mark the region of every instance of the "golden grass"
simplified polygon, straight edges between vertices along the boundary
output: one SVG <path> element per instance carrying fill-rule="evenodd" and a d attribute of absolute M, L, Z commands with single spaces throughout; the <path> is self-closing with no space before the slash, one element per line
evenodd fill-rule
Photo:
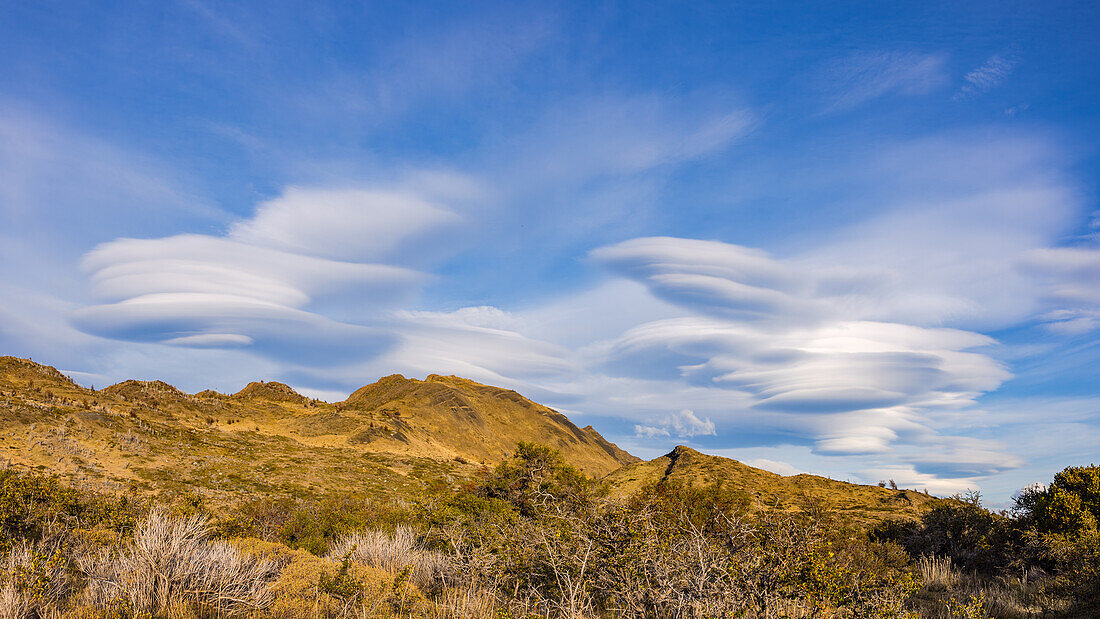
<path fill-rule="evenodd" d="M 503 460 L 521 439 L 560 447 L 571 462 L 596 475 L 637 459 L 609 444 L 591 428 L 579 429 L 563 416 L 513 392 L 454 377 L 431 376 L 425 382 L 393 376 L 363 388 L 345 402 L 331 404 L 305 398 L 279 382 L 253 383 L 232 397 L 206 392 L 190 396 L 161 381 L 128 381 L 96 391 L 78 386 L 53 368 L 13 357 L 0 357 L 0 456 L 17 466 L 55 472 L 75 483 L 93 482 L 107 489 L 153 493 L 195 490 L 213 504 L 230 504 L 243 495 L 309 497 L 339 491 L 412 498 L 439 481 L 458 484 L 483 467 Z"/>
<path fill-rule="evenodd" d="M 932 591 L 944 591 L 953 588 L 959 582 L 959 575 L 953 568 L 951 559 L 946 557 L 923 556 L 919 558 L 917 566 L 924 586 Z"/>
<path fill-rule="evenodd" d="M 876 486 L 855 484 L 807 474 L 784 476 L 749 466 L 732 459 L 708 455 L 680 445 L 671 453 L 653 460 L 625 466 L 603 478 L 611 487 L 612 496 L 620 498 L 630 496 L 646 485 L 666 480 L 692 486 L 705 486 L 721 483 L 724 491 L 743 493 L 753 511 L 777 508 L 784 511 L 797 512 L 809 509 L 826 509 L 842 515 L 853 523 L 871 524 L 890 519 L 916 518 L 934 498 L 912 490 L 892 490 Z"/>

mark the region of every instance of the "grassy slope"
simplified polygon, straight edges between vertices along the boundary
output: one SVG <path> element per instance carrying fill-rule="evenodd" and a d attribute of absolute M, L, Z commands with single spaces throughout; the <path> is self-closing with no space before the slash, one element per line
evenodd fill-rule
<path fill-rule="evenodd" d="M 191 396 L 161 381 L 127 381 L 95 392 L 79 386 L 51 367 L 12 357 L 0 357 L 0 454 L 7 462 L 57 473 L 74 480 L 87 480 L 149 492 L 195 489 L 216 502 L 228 502 L 259 493 L 287 496 L 315 496 L 338 490 L 394 497 L 415 496 L 432 483 L 468 480 L 478 469 L 505 459 L 519 440 L 535 441 L 560 449 L 570 463 L 609 482 L 615 496 L 624 496 L 647 484 L 664 478 L 698 485 L 722 481 L 727 489 L 747 492 L 755 509 L 774 506 L 796 511 L 812 500 L 848 514 L 857 522 L 917 516 L 931 497 L 912 491 L 895 491 L 841 482 L 811 475 L 781 476 L 725 458 L 708 456 L 685 447 L 644 463 L 602 438 L 592 427 L 578 428 L 560 414 L 510 391 L 451 376 L 429 376 L 424 382 L 391 375 L 355 392 L 346 401 L 332 404 L 307 399 L 279 382 L 252 383 L 233 396 L 206 391 Z"/>
<path fill-rule="evenodd" d="M 751 507 L 755 510 L 772 507 L 799 512 L 811 504 L 822 505 L 846 516 L 856 523 L 869 523 L 889 518 L 916 518 L 934 497 L 911 490 L 890 490 L 876 486 L 859 485 L 807 474 L 783 476 L 749 466 L 732 459 L 707 455 L 681 445 L 668 454 L 650 461 L 625 466 L 604 478 L 612 487 L 612 496 L 627 496 L 647 484 L 665 479 L 691 485 L 701 486 L 721 482 L 726 490 L 745 492 L 751 499 Z"/>
<path fill-rule="evenodd" d="M 501 461 L 518 440 L 528 440 L 553 445 L 590 474 L 601 475 L 637 459 L 607 442 L 590 428 L 579 429 L 557 412 L 533 403 L 518 394 L 452 377 L 432 377 L 424 382 L 392 376 L 362 389 L 346 402 L 331 404 L 310 400 L 279 383 L 253 383 L 232 397 L 206 391 L 191 396 L 161 381 L 127 381 L 95 392 L 77 385 L 53 368 L 13 357 L 0 357 L 0 454 L 10 463 L 56 472 L 75 480 L 86 479 L 148 491 L 197 489 L 214 500 L 228 501 L 259 492 L 290 496 L 316 495 L 336 490 L 409 497 L 436 481 L 455 481 L 468 478 L 482 466 Z"/>

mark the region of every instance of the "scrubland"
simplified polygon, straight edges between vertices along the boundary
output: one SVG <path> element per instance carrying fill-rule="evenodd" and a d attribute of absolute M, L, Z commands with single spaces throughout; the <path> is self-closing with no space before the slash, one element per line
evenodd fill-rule
<path fill-rule="evenodd" d="M 742 497 L 717 483 L 695 486 L 668 480 L 642 487 L 628 497 L 610 496 L 607 487 L 571 467 L 552 449 L 524 442 L 512 458 L 460 485 L 438 484 L 413 499 L 342 494 L 296 499 L 257 496 L 230 506 L 209 507 L 199 495 L 186 492 L 154 499 L 73 486 L 50 476 L 9 468 L 0 474 L 0 617 L 693 617 L 1085 617 L 1100 614 L 1100 539 L 1096 524 L 1100 503 L 1100 467 L 1068 468 L 1048 486 L 1023 492 L 1013 513 L 995 514 L 982 508 L 976 496 L 932 501 L 920 519 L 887 520 L 872 526 L 854 525 L 816 504 L 798 511 L 749 509 Z"/>

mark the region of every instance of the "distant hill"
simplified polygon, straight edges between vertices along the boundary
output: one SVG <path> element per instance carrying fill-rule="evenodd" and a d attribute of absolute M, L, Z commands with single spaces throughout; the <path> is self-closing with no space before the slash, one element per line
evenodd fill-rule
<path fill-rule="evenodd" d="M 0 458 L 10 464 L 55 472 L 67 477 L 150 492 L 195 490 L 217 503 L 263 494 L 294 497 L 348 490 L 391 497 L 414 496 L 432 484 L 460 482 L 509 457 L 519 441 L 537 442 L 559 449 L 569 463 L 609 483 L 612 497 L 624 497 L 651 483 L 667 480 L 696 485 L 722 484 L 724 491 L 742 493 L 754 509 L 800 510 L 810 501 L 828 506 L 860 522 L 918 515 L 933 497 L 909 490 L 899 491 L 842 482 L 811 475 L 783 476 L 680 446 L 666 455 L 645 463 L 611 443 L 590 426 L 580 429 L 562 414 L 511 391 L 454 376 L 430 375 L 423 381 L 392 374 L 357 390 L 342 402 L 328 403 L 309 398 L 278 382 L 252 382 L 232 396 L 207 390 L 191 395 L 161 381 L 128 380 L 97 391 L 81 387 L 54 368 L 15 357 L 0 357 Z"/>
<path fill-rule="evenodd" d="M 348 441 L 384 450 L 407 449 L 411 452 L 433 453 L 440 452 L 481 462 L 498 462 L 509 456 L 520 440 L 538 442 L 560 450 L 568 462 L 592 475 L 601 476 L 623 465 L 641 461 L 604 439 L 591 425 L 580 429 L 557 411 L 533 402 L 514 391 L 480 384 L 460 377 L 431 375 L 423 381 L 391 375 L 352 393 L 338 408 L 345 419 L 379 419 L 388 429 L 384 431 L 359 426 Z"/>
<path fill-rule="evenodd" d="M 15 357 L 0 357 L 0 453 L 8 463 L 53 471 L 72 477 L 155 490 L 196 488 L 226 500 L 244 493 L 262 492 L 294 496 L 336 490 L 358 490 L 396 495 L 412 494 L 435 481 L 465 479 L 481 467 L 507 459 L 518 441 L 532 441 L 559 448 L 569 461 L 591 475 L 600 476 L 639 459 L 618 448 L 590 427 L 578 428 L 563 415 L 511 391 L 456 377 L 430 376 L 423 381 L 393 375 L 358 390 L 345 401 L 331 404 L 311 399 L 278 382 L 253 382 L 231 396 L 207 390 L 191 396 L 162 381 L 128 380 L 97 391 L 79 386 L 54 368 Z"/>
<path fill-rule="evenodd" d="M 732 459 L 704 454 L 684 446 L 678 446 L 670 453 L 653 460 L 631 464 L 614 471 L 603 479 L 611 486 L 612 496 L 627 497 L 646 485 L 666 480 L 692 486 L 705 486 L 720 483 L 725 491 L 743 493 L 750 501 L 751 509 L 758 511 L 769 507 L 789 511 L 802 511 L 811 503 L 824 506 L 859 523 L 868 523 L 890 518 L 916 518 L 934 497 L 911 490 L 891 490 L 875 486 L 854 484 L 809 474 L 784 476 L 749 466 Z"/>

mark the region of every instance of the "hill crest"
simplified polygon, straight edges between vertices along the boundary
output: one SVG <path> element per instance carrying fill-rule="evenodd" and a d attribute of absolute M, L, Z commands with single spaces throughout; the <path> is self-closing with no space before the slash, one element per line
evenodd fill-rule
<path fill-rule="evenodd" d="M 423 381 L 392 375 L 357 390 L 343 402 L 329 403 L 311 399 L 276 381 L 255 381 L 231 396 L 207 390 L 191 396 L 163 381 L 126 380 L 98 391 L 79 386 L 54 368 L 16 357 L 0 357 L 0 445 L 12 464 L 127 486 L 135 483 L 150 490 L 202 488 L 227 500 L 244 492 L 284 493 L 293 496 L 324 490 L 407 494 L 433 483 L 469 478 L 479 468 L 496 464 L 509 456 L 519 441 L 539 442 L 560 449 L 569 461 L 591 475 L 600 476 L 637 459 L 603 438 L 591 427 L 580 429 L 563 415 L 511 391 L 452 376 L 434 375 Z"/>
<path fill-rule="evenodd" d="M 613 497 L 625 497 L 633 494 L 650 484 L 669 482 L 699 487 L 720 484 L 723 491 L 743 493 L 752 512 L 774 507 L 791 512 L 803 511 L 811 504 L 827 505 L 856 522 L 865 523 L 877 522 L 887 518 L 916 518 L 935 497 L 912 490 L 891 490 L 877 486 L 857 484 L 805 473 L 786 476 L 750 466 L 733 459 L 705 454 L 681 444 L 668 453 L 653 460 L 627 465 L 605 476 Z"/>
<path fill-rule="evenodd" d="M 260 398 L 278 402 L 287 402 L 299 404 L 305 404 L 310 399 L 297 392 L 287 384 L 274 381 L 253 381 L 232 396 L 237 399 L 251 399 Z M 210 391 L 206 389 L 203 393 Z"/>

